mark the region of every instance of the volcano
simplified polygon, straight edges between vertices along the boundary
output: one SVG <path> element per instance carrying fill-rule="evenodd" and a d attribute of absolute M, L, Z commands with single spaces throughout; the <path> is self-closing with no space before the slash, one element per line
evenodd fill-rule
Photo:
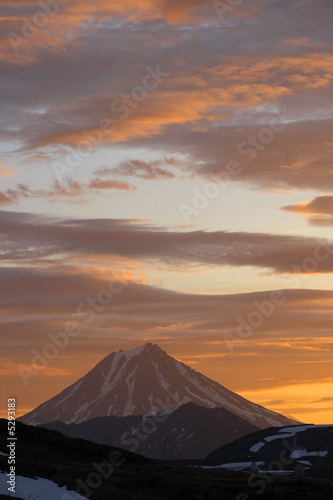
<path fill-rule="evenodd" d="M 153 415 L 172 410 L 190 402 L 202 407 L 213 408 L 223 408 L 261 429 L 276 426 L 294 425 L 294 421 L 247 400 L 181 362 L 171 357 L 156 344 L 148 343 L 130 350 L 122 350 L 108 355 L 83 377 L 57 395 L 19 419 L 26 424 L 37 425 L 57 420 L 66 423 L 79 423 L 98 417 L 116 416 L 121 417 L 132 415 Z"/>

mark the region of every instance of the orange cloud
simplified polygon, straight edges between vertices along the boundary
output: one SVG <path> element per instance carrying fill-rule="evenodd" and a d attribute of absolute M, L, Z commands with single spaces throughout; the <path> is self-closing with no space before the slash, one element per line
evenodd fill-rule
<path fill-rule="evenodd" d="M 42 367 L 39 365 L 30 364 L 32 365 L 25 365 L 28 370 L 31 370 L 39 373 L 46 377 L 68 376 L 72 375 L 72 371 L 68 369 L 55 368 L 50 366 L 46 367 Z M 0 369 L 0 375 L 3 376 L 18 375 L 18 367 L 19 365 L 12 362 L 4 361 Z"/>
<path fill-rule="evenodd" d="M 38 372 L 38 374 L 43 376 L 46 377 L 59 377 L 68 376 L 72 375 L 72 371 L 68 369 L 64 369 L 52 367 L 51 366 L 43 367 L 39 365 L 31 364 L 33 365 L 28 365 L 27 368 Z"/>
<path fill-rule="evenodd" d="M 148 21 L 164 19 L 172 23 L 190 19 L 191 13 L 201 7 L 207 6 L 210 11 L 210 4 L 205 0 L 200 0 L 177 2 L 170 0 L 126 0 L 120 3 L 101 0 L 97 3 L 92 3 L 87 0 L 76 0 L 65 5 L 55 2 L 55 7 L 51 7 L 50 11 L 30 0 L 22 1 L 16 0 L 14 7 L 7 6 L 7 11 L 0 19 L 0 29 L 5 35 L 0 36 L 1 59 L 15 64 L 24 66 L 38 61 L 40 57 L 39 51 L 47 49 L 59 53 L 66 51 L 66 44 L 87 31 L 88 21 L 92 29 L 103 19 L 121 19 L 121 24 L 131 23 L 135 21 Z"/>
<path fill-rule="evenodd" d="M 161 63 L 161 70 L 169 74 L 154 90 L 147 92 L 142 102 L 137 102 L 133 97 L 131 88 L 122 94 L 115 93 L 113 89 L 100 93 L 96 88 L 96 94 L 72 100 L 60 109 L 59 113 L 64 115 L 64 125 L 59 118 L 47 134 L 42 135 L 30 144 L 35 148 L 49 146 L 68 145 L 78 148 L 85 137 L 80 126 L 74 119 L 88 108 L 91 122 L 90 131 L 98 130 L 103 135 L 102 142 L 105 144 L 149 138 L 164 134 L 168 127 L 180 124 L 195 127 L 200 123 L 201 130 L 206 130 L 202 122 L 206 120 L 206 127 L 218 120 L 227 121 L 226 109 L 246 109 L 278 101 L 287 96 L 292 96 L 301 90 L 306 91 L 329 87 L 333 77 L 333 55 L 326 53 L 319 55 L 311 53 L 296 57 L 278 57 L 274 59 L 265 57 L 247 60 L 238 56 L 233 60 L 229 59 L 222 65 L 216 65 L 212 68 L 200 68 L 196 75 L 188 74 L 180 65 L 172 72 L 173 67 L 168 60 L 164 67 Z M 105 119 L 112 120 L 112 125 L 101 131 L 98 124 Z M 73 121 L 69 130 L 67 118 L 69 113 Z M 141 80 L 146 76 L 143 70 Z M 132 89 L 137 87 L 137 80 Z"/>
<path fill-rule="evenodd" d="M 0 376 L 4 376 L 15 375 L 17 374 L 17 365 L 11 362 L 5 361 L 3 357 L 2 360 L 0 370 Z"/>
<path fill-rule="evenodd" d="M 309 201 L 304 203 L 300 203 L 296 205 L 291 205 L 283 207 L 282 209 L 287 211 L 296 213 L 305 216 L 309 217 L 309 223 L 317 225 L 333 225 L 333 196 L 321 196 Z"/>
<path fill-rule="evenodd" d="M 219 108 L 224 106 L 234 108 L 245 108 L 261 104 L 269 100 L 276 99 L 290 92 L 289 88 L 263 84 L 229 85 L 224 84 L 224 88 L 220 88 L 220 83 L 209 88 L 209 81 L 206 88 L 180 91 L 172 88 L 176 85 L 171 76 L 166 78 L 165 85 L 170 86 L 171 90 L 158 89 L 147 95 L 146 100 L 140 104 L 135 104 L 135 109 L 131 110 L 121 97 L 113 99 L 106 97 L 104 101 L 98 98 L 91 97 L 91 106 L 96 109 L 94 114 L 98 114 L 97 123 L 88 130 L 92 134 L 99 129 L 98 122 L 107 119 L 112 121 L 112 127 L 109 127 L 101 132 L 103 144 L 107 144 L 148 138 L 160 135 L 171 125 L 186 124 L 194 125 L 204 119 L 211 123 L 218 118 L 222 118 Z M 34 147 L 42 147 L 62 145 L 68 145 L 80 150 L 80 145 L 84 138 L 81 127 L 67 132 L 56 132 L 40 138 L 34 143 Z M 115 101 L 119 104 L 114 108 L 117 112 L 106 112 Z M 189 78 L 184 75 L 184 82 L 191 83 Z"/>
<path fill-rule="evenodd" d="M 321 381 L 309 382 L 305 384 L 300 381 L 299 383 L 295 382 L 290 384 L 278 387 L 274 389 L 253 391 L 242 391 L 241 395 L 272 410 L 286 415 L 291 414 L 297 419 L 305 423 L 328 424 L 332 424 L 333 420 L 332 400 L 325 395 L 332 393 L 333 385 L 333 381 L 324 379 Z"/>
<path fill-rule="evenodd" d="M 90 182 L 89 187 L 89 188 L 99 190 L 106 190 L 111 189 L 124 190 L 128 191 L 129 190 L 133 190 L 137 189 L 133 186 L 131 186 L 127 183 L 114 180 L 102 180 L 99 178 L 95 178 Z"/>
<path fill-rule="evenodd" d="M 0 162 L 0 176 L 7 177 L 14 175 L 14 173 L 7 168 L 2 164 Z"/>
<path fill-rule="evenodd" d="M 211 71 L 215 78 L 222 77 L 228 81 L 244 81 L 248 84 L 253 83 L 262 82 L 266 85 L 272 86 L 272 93 L 276 84 L 282 86 L 282 88 L 289 89 L 302 87 L 307 88 L 317 88 L 321 86 L 328 86 L 333 78 L 333 55 L 329 52 L 321 52 L 319 58 L 317 53 L 307 53 L 297 56 L 277 56 L 274 58 L 257 57 L 246 62 L 242 58 L 238 57 L 235 62 L 231 62 L 225 66 L 215 67 Z"/>
<path fill-rule="evenodd" d="M 160 2 L 161 6 L 160 7 L 162 15 L 166 19 L 171 23 L 178 23 L 184 21 L 188 21 L 192 13 L 204 7 L 208 4 L 207 0 L 182 0 L 181 2 L 178 0 L 161 0 Z"/>

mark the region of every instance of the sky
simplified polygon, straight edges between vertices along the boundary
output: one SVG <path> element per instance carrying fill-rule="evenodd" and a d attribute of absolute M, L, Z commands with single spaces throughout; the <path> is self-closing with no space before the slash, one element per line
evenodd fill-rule
<path fill-rule="evenodd" d="M 0 0 L 0 79 L 1 93 L 0 132 L 0 260 L 1 416 L 6 416 L 6 399 L 16 397 L 18 414 L 26 413 L 77 380 L 110 352 L 131 348 L 149 341 L 157 344 L 174 357 L 248 399 L 303 422 L 320 424 L 333 423 L 333 311 L 333 137 L 333 70 L 332 35 L 333 7 L 331 0 L 127 0 L 121 2 L 77 0 L 16 0 L 10 4 Z"/>

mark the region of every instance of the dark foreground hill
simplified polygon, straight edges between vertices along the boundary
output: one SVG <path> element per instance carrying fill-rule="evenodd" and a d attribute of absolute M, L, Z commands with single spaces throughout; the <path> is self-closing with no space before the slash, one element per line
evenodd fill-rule
<path fill-rule="evenodd" d="M 17 454 L 16 473 L 22 476 L 46 478 L 61 486 L 65 485 L 72 491 L 76 489 L 78 484 L 89 486 L 91 491 L 86 496 L 92 500 L 155 500 L 178 499 L 205 500 L 248 500 L 254 498 L 265 500 L 293 500 L 297 499 L 316 500 L 333 500 L 333 485 L 316 481 L 297 482 L 292 478 L 277 478 L 267 483 L 267 489 L 258 497 L 248 482 L 249 475 L 230 471 L 188 468 L 173 468 L 113 447 L 100 445 L 83 440 L 68 438 L 58 432 L 17 423 Z M 7 471 L 7 420 L 0 419 L 0 470 Z M 56 497 L 56 500 L 75 500 L 76 496 L 70 493 Z M 30 496 L 39 500 L 50 500 L 51 496 L 46 493 L 44 496 Z M 109 468 L 111 457 L 113 457 L 113 468 Z M 28 499 L 26 492 L 23 498 Z M 79 492 L 83 494 L 83 486 Z M 11 499 L 19 498 L 12 495 Z"/>
<path fill-rule="evenodd" d="M 78 424 L 66 424 L 59 421 L 43 424 L 46 428 L 57 430 L 70 437 L 87 439 L 100 444 L 110 444 L 155 459 L 162 459 L 171 456 L 175 459 L 202 459 L 217 448 L 234 440 L 259 429 L 245 420 L 223 408 L 208 408 L 199 406 L 194 403 L 187 403 L 177 409 L 157 415 L 143 416 L 134 415 L 123 417 L 110 416 L 97 418 L 85 421 Z M 169 440 L 166 448 L 165 438 Z"/>
<path fill-rule="evenodd" d="M 294 470 L 298 462 L 303 466 L 307 477 L 316 477 L 333 481 L 333 425 L 302 425 L 261 430 L 243 437 L 218 449 L 206 457 L 205 465 L 220 466 L 224 464 L 250 464 L 254 461 L 258 463 L 261 469 L 267 470 L 270 466 L 275 469 Z"/>

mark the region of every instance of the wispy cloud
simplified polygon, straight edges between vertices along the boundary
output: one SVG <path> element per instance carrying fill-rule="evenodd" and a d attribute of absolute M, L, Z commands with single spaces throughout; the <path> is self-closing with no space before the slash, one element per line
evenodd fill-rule
<path fill-rule="evenodd" d="M 133 159 L 125 161 L 123 161 L 115 167 L 102 167 L 95 171 L 96 175 L 105 176 L 115 175 L 135 177 L 147 180 L 166 179 L 171 179 L 175 177 L 175 174 L 162 166 L 169 162 L 168 159 L 151 161 L 151 162 Z M 175 164 L 176 162 L 171 160 L 169 163 Z"/>
<path fill-rule="evenodd" d="M 15 175 L 14 172 L 11 171 L 6 167 L 2 164 L 0 162 L 0 176 L 7 177 Z"/>
<path fill-rule="evenodd" d="M 101 190 L 107 190 L 112 189 L 130 191 L 135 189 L 135 187 L 127 183 L 114 180 L 110 181 L 103 181 L 98 178 L 94 178 L 87 184 L 81 184 L 71 179 L 67 179 L 60 183 L 59 181 L 54 181 L 52 185 L 49 189 L 32 189 L 28 186 L 23 184 L 18 184 L 15 188 L 11 188 L 4 191 L 0 192 L 0 206 L 6 206 L 15 204 L 19 204 L 22 199 L 41 198 L 51 201 L 57 202 L 65 198 L 79 202 L 83 202 L 92 191 L 97 192 Z"/>
<path fill-rule="evenodd" d="M 309 223 L 315 225 L 333 225 L 333 196 L 320 196 L 310 201 L 293 205 L 283 207 L 283 211 L 284 210 L 308 217 Z"/>
<path fill-rule="evenodd" d="M 276 273 L 333 273 L 333 244 L 327 241 L 319 242 L 315 238 L 254 233 L 220 231 L 210 232 L 201 230 L 193 231 L 174 231 L 160 228 L 145 224 L 111 219 L 87 220 L 81 219 L 73 220 L 57 220 L 47 217 L 37 217 L 0 211 L 0 232 L 6 234 L 7 241 L 0 257 L 3 261 L 26 258 L 30 260 L 41 257 L 41 249 L 44 248 L 48 258 L 60 254 L 83 259 L 93 257 L 102 258 L 106 261 L 118 257 L 144 262 L 153 262 L 166 265 L 192 266 L 194 270 L 197 265 L 222 266 L 253 266 L 263 269 L 269 269 Z M 96 189 L 104 189 L 104 185 L 96 182 Z M 23 186 L 20 191 L 25 195 L 27 189 Z M 122 188 L 111 181 L 111 187 Z M 309 258 L 313 260 L 315 264 L 308 265 Z M 76 197 L 76 186 L 74 185 L 74 194 Z M 110 187 L 107 180 L 105 187 Z M 6 251 L 7 246 L 11 251 Z"/>

